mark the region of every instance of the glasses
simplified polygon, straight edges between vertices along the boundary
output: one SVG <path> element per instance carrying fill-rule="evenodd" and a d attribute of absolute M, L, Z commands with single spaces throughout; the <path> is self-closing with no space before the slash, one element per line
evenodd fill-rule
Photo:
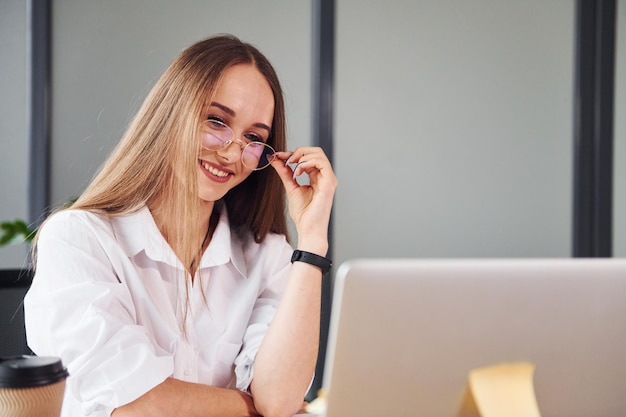
<path fill-rule="evenodd" d="M 226 148 L 236 141 L 241 146 L 241 160 L 244 166 L 252 170 L 261 170 L 269 166 L 271 162 L 275 159 L 275 150 L 269 145 L 263 142 L 260 137 L 252 134 L 253 139 L 249 137 L 244 137 L 243 139 L 235 138 L 234 134 L 231 128 L 217 119 L 209 118 L 203 122 L 202 129 L 202 148 L 213 151 L 218 151 Z"/>

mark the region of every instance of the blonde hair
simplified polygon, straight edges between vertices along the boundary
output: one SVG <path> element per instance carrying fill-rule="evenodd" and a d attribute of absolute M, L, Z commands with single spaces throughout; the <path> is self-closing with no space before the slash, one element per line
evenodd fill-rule
<path fill-rule="evenodd" d="M 92 211 L 111 216 L 126 214 L 137 210 L 147 204 L 160 219 L 168 219 L 158 226 L 186 268 L 190 268 L 202 251 L 186 231 L 198 230 L 200 215 L 200 203 L 197 184 L 197 157 L 200 146 L 199 133 L 203 106 L 212 95 L 225 71 L 234 65 L 243 64 L 254 65 L 267 80 L 273 92 L 275 102 L 272 129 L 268 142 L 276 150 L 285 150 L 285 123 L 283 94 L 276 73 L 267 59 L 254 47 L 230 35 L 220 35 L 200 41 L 186 49 L 174 60 L 152 89 L 117 146 L 87 188 L 70 208 Z M 285 193 L 279 178 L 272 168 L 256 171 L 231 191 L 214 208 L 215 213 L 224 203 L 228 209 L 231 228 L 239 232 L 252 233 L 256 241 L 261 243 L 268 233 L 288 234 L 285 211 Z"/>

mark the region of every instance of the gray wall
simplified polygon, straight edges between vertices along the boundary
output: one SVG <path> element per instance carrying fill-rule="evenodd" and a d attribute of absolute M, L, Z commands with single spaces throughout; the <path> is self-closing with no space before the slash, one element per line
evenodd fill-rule
<path fill-rule="evenodd" d="M 29 159 L 28 154 L 29 145 L 27 127 L 27 46 L 26 1 L 16 0 L 1 0 L 0 5 L 0 220 L 26 219 L 28 215 L 28 203 L 27 192 Z M 25 244 L 0 248 L 0 269 L 19 268 L 25 264 L 28 249 Z"/>
<path fill-rule="evenodd" d="M 575 1 L 555 0 L 504 1 L 500 0 L 381 1 L 338 0 L 336 166 L 340 182 L 335 213 L 335 242 L 337 263 L 356 257 L 552 257 L 571 256 L 572 240 L 573 105 L 575 17 Z M 626 86 L 626 1 L 618 0 L 619 21 L 616 107 L 615 256 L 626 256 Z"/>
<path fill-rule="evenodd" d="M 337 0 L 335 165 L 340 182 L 336 200 L 334 222 L 334 255 L 336 264 L 353 257 L 391 256 L 446 257 L 475 257 L 570 256 L 571 244 L 574 2 L 568 0 L 532 1 L 472 0 L 421 1 Z M 299 1 L 146 1 L 54 0 L 53 9 L 52 203 L 58 204 L 81 192 L 119 137 L 153 82 L 181 49 L 212 33 L 231 32 L 259 46 L 275 64 L 285 88 L 291 147 L 311 142 L 311 3 Z M 28 167 L 25 108 L 26 104 L 25 1 L 0 1 L 0 92 L 0 135 L 3 146 L 0 218 L 27 217 L 26 186 Z M 626 148 L 626 49 L 626 0 L 619 0 L 618 66 L 616 104 L 616 166 L 615 255 L 626 256 Z M 25 248 L 1 248 L 0 268 L 21 266 L 25 258 Z"/>
<path fill-rule="evenodd" d="M 538 0 L 518 1 L 489 0 L 428 2 L 396 1 L 393 8 L 387 2 L 344 0 L 338 2 L 339 53 L 338 58 L 337 168 L 342 186 L 338 198 L 335 236 L 340 259 L 363 256 L 438 257 L 528 257 L 567 256 L 571 255 L 573 59 L 575 2 Z"/>

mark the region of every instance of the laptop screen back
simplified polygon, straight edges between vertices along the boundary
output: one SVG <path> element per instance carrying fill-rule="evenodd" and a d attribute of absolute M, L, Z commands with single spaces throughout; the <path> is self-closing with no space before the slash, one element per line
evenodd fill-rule
<path fill-rule="evenodd" d="M 327 417 L 406 416 L 450 417 L 459 415 L 470 371 L 477 368 L 511 362 L 530 362 L 535 365 L 534 384 L 537 401 L 542 417 L 559 416 L 626 416 L 626 260 L 609 259 L 465 260 L 436 260 L 382 259 L 349 261 L 339 268 L 336 279 L 324 381 L 328 397 Z"/>

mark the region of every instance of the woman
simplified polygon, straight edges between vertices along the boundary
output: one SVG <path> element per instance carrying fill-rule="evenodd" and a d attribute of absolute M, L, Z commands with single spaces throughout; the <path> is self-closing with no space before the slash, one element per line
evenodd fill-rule
<path fill-rule="evenodd" d="M 42 227 L 37 240 L 37 270 L 25 302 L 26 326 L 30 348 L 37 354 L 60 356 L 70 372 L 63 409 L 63 416 L 237 416 L 244 415 L 289 416 L 297 412 L 313 376 L 318 345 L 321 278 L 329 266 L 327 229 L 337 179 L 321 148 L 305 147 L 286 153 L 283 93 L 271 64 L 257 49 L 230 36 L 217 36 L 197 43 L 181 53 L 153 88 L 120 143 L 89 186 L 71 208 L 52 215 Z M 287 240 L 285 195 L 298 237 L 295 253 Z M 307 173 L 311 185 L 300 186 L 294 177 Z"/>

